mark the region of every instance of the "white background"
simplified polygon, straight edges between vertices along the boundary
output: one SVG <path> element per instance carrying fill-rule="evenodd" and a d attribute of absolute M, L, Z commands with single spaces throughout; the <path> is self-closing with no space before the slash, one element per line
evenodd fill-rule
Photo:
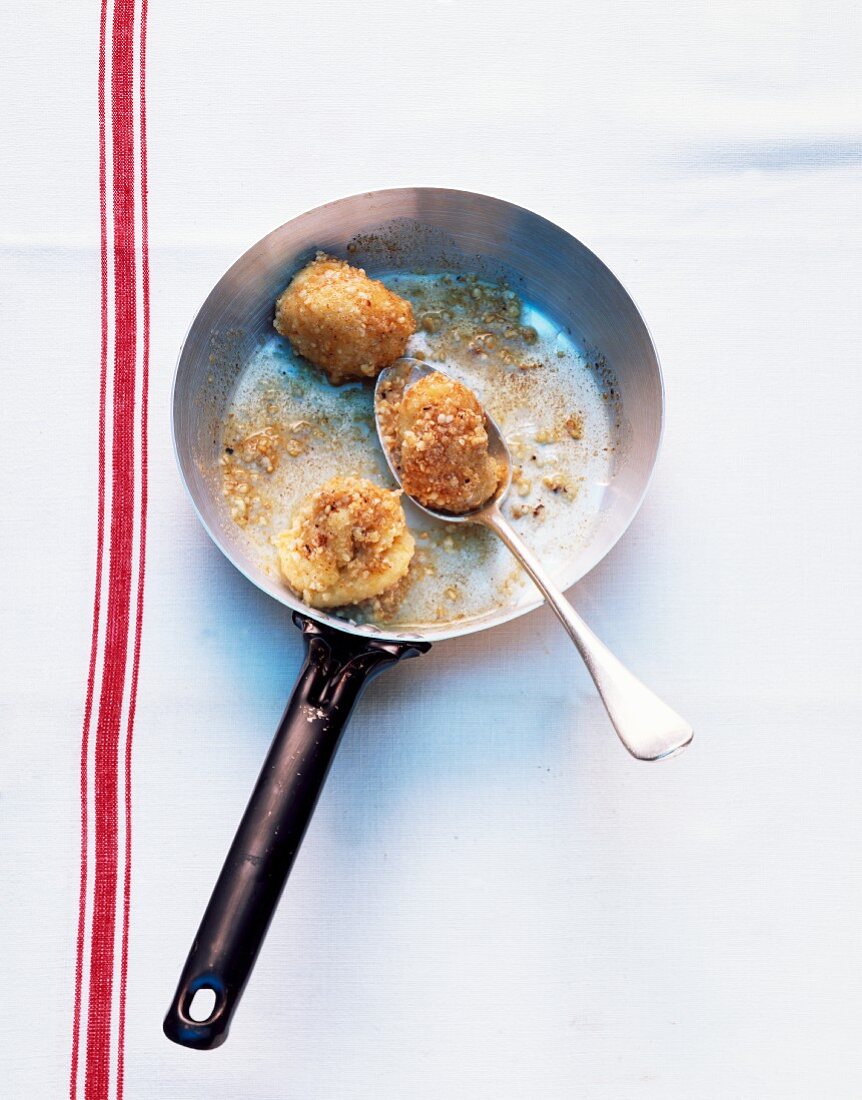
<path fill-rule="evenodd" d="M 148 59 L 152 316 L 150 536 L 135 763 L 132 934 L 128 996 L 126 1097 L 284 1100 L 859 1097 L 862 1093 L 860 570 L 860 217 L 859 23 L 848 3 L 555 2 L 171 3 L 152 2 Z M 413 182 L 485 191 L 533 208 L 578 235 L 621 277 L 644 312 L 662 355 L 668 393 L 667 433 L 652 492 L 628 536 L 571 595 L 598 633 L 696 726 L 696 743 L 682 758 L 650 768 L 625 756 L 555 620 L 544 611 L 484 635 L 438 645 L 427 657 L 386 674 L 367 694 L 342 748 L 227 1045 L 211 1055 L 188 1052 L 163 1039 L 160 1023 L 206 899 L 297 670 L 302 646 L 287 614 L 232 571 L 199 529 L 174 471 L 167 405 L 175 353 L 201 299 L 237 254 L 293 214 L 346 193 Z M 37 4 L 3 8 L 2 204 L 3 411 L 2 748 L 3 1094 L 25 1100 L 65 1094 L 69 1060 L 78 874 L 78 759 L 94 568 L 98 361 L 97 4 Z"/>

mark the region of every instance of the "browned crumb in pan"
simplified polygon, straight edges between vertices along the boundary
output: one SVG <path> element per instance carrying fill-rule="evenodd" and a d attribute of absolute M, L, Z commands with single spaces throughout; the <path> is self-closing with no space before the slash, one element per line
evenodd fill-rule
<path fill-rule="evenodd" d="M 224 446 L 220 458 L 222 494 L 226 499 L 232 519 L 240 526 L 261 526 L 268 522 L 272 506 L 270 495 L 271 476 L 277 471 L 283 458 L 294 459 L 305 453 L 312 437 L 322 435 L 321 429 L 305 419 L 280 425 L 267 424 L 261 427 L 238 423 L 232 416 L 228 421 L 223 438 Z"/>
<path fill-rule="evenodd" d="M 242 435 L 226 444 L 220 459 L 222 471 L 222 492 L 228 505 L 232 519 L 240 526 L 251 524 L 262 525 L 268 521 L 269 507 L 263 487 L 266 478 L 275 471 L 279 463 L 282 445 L 282 434 L 276 426 L 267 426 Z"/>
<path fill-rule="evenodd" d="M 565 499 L 574 500 L 577 496 L 580 490 L 580 480 L 576 480 L 565 474 L 559 473 L 554 474 L 542 477 L 542 484 L 552 493 L 562 495 Z"/>

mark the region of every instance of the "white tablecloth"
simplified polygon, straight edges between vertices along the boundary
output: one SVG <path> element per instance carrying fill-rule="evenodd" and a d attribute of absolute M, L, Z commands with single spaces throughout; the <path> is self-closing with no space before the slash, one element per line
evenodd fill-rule
<path fill-rule="evenodd" d="M 862 1095 L 860 892 L 860 403 L 860 25 L 851 2 L 711 5 L 613 0 L 599 5 L 428 2 L 152 4 L 146 16 L 149 339 L 146 573 L 133 742 L 127 718 L 133 674 L 143 456 L 135 433 L 129 618 L 122 641 L 99 633 L 91 723 L 85 721 L 97 554 L 100 373 L 99 5 L 36 2 L 2 9 L 4 193 L 0 209 L 4 351 L 2 798 L 2 1095 L 29 1100 L 65 1095 L 268 1100 L 671 1098 L 854 1098 Z M 160 1024 L 201 913 L 298 667 L 302 646 L 286 612 L 239 577 L 203 535 L 181 488 L 171 451 L 168 406 L 175 352 L 201 300 L 231 261 L 272 227 L 334 196 L 409 182 L 487 191 L 535 209 L 584 239 L 628 285 L 653 330 L 666 372 L 669 421 L 650 498 L 624 541 L 571 595 L 609 645 L 696 725 L 696 744 L 680 759 L 650 768 L 629 759 L 612 734 L 587 677 L 549 612 L 445 645 L 374 684 L 348 732 L 226 1046 L 208 1055 L 170 1045 Z M 140 0 L 106 2 L 107 440 L 106 556 L 117 539 L 111 435 L 117 417 L 139 434 L 145 341 L 142 201 L 126 210 L 131 238 L 116 242 L 125 180 L 139 193 Z M 114 265 L 137 271 L 134 321 L 117 314 Z M 115 327 L 138 334 L 130 379 L 116 378 Z M 81 891 L 81 746 L 86 727 L 87 870 Z M 103 692 L 105 645 L 113 646 L 125 687 L 119 699 Z M 113 405 L 120 384 L 137 385 L 137 405 Z M 96 879 L 116 890 L 92 910 Z"/>

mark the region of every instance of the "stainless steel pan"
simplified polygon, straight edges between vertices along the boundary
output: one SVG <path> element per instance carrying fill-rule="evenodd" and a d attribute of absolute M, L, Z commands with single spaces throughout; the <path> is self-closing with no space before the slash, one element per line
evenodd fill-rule
<path fill-rule="evenodd" d="M 225 509 L 219 482 L 221 423 L 237 379 L 252 352 L 272 335 L 273 302 L 295 271 L 319 249 L 345 256 L 371 270 L 462 270 L 509 280 L 521 295 L 606 358 L 619 385 L 624 421 L 622 454 L 601 502 L 601 519 L 589 543 L 574 545 L 558 582 L 563 588 L 577 582 L 610 550 L 631 522 L 646 492 L 660 443 L 664 405 L 661 369 L 649 333 L 631 298 L 608 268 L 576 238 L 534 213 L 494 198 L 461 191 L 430 188 L 405 188 L 368 193 L 332 202 L 284 224 L 245 253 L 219 281 L 194 320 L 180 354 L 173 393 L 173 437 L 182 477 L 203 525 L 222 552 L 257 586 L 290 608 L 307 641 L 306 660 L 194 942 L 163 1027 L 169 1039 L 204 1050 L 222 1044 L 309 821 L 345 725 L 365 684 L 388 665 L 426 651 L 430 643 L 485 629 L 529 612 L 543 602 L 532 591 L 475 618 L 382 633 L 378 627 L 349 622 L 304 604 L 247 553 Z M 191 1004 L 201 989 L 211 991 L 212 1008 L 202 1021 Z"/>

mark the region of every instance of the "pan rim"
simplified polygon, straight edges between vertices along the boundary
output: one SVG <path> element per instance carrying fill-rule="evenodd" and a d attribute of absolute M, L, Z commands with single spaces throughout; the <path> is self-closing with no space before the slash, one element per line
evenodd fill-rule
<path fill-rule="evenodd" d="M 175 363 L 170 398 L 171 438 L 174 455 L 182 484 L 200 523 L 215 546 L 234 567 L 257 588 L 283 605 L 322 624 L 352 635 L 393 642 L 436 642 L 469 635 L 508 623 L 541 607 L 547 601 L 537 592 L 533 600 L 512 608 L 502 608 L 461 624 L 444 623 L 438 627 L 431 625 L 418 629 L 384 630 L 374 624 L 358 624 L 304 604 L 285 586 L 268 585 L 247 566 L 243 557 L 232 553 L 199 507 L 182 462 L 178 439 L 177 393 L 186 347 L 197 320 L 221 285 L 250 255 L 299 218 L 321 214 L 331 207 L 350 201 L 419 191 L 488 201 L 537 219 L 570 238 L 608 273 L 631 304 L 644 329 L 657 368 L 659 399 L 659 421 L 655 452 L 641 491 L 615 535 L 600 552 L 585 555 L 585 564 L 576 577 L 565 583 L 565 591 L 569 591 L 605 558 L 628 530 L 640 510 L 654 477 L 664 437 L 666 413 L 666 391 L 661 361 L 652 333 L 638 304 L 628 289 L 597 253 L 571 232 L 535 211 L 490 194 L 462 189 L 422 185 L 380 188 L 348 194 L 300 212 L 267 233 L 238 256 L 213 285 L 199 306 L 186 329 Z"/>

